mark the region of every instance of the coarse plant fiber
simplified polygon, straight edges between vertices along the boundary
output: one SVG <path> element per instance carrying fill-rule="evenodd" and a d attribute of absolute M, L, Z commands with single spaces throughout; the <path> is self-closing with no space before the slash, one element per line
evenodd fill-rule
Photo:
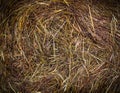
<path fill-rule="evenodd" d="M 0 92 L 3 93 L 119 93 L 120 91 L 120 54 L 120 7 L 119 3 L 112 0 L 105 1 L 105 0 L 98 1 L 96 0 L 20 0 L 6 0 L 4 1 L 0 0 L 0 44 L 0 80 Z"/>

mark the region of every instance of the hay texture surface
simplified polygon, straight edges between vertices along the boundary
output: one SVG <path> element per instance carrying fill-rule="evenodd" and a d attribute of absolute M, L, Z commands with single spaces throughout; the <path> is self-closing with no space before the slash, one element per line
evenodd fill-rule
<path fill-rule="evenodd" d="M 23 0 L 19 1 L 15 0 L 6 0 L 2 1 L 0 0 L 1 5 L 0 10 L 0 62 L 0 89 L 1 93 L 119 93 L 120 91 L 120 28 L 120 6 L 118 2 L 108 0 L 108 1 L 87 0 Z"/>

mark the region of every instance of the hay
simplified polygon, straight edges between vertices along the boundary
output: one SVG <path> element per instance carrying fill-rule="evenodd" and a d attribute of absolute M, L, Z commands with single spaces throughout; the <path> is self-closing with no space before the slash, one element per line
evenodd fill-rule
<path fill-rule="evenodd" d="M 0 39 L 1 43 L 0 47 L 1 63 L 0 62 L 1 88 L 0 86 L 1 91 L 9 93 L 39 93 L 37 92 L 46 93 L 83 93 L 90 92 L 94 93 L 98 92 L 103 93 L 115 93 L 120 91 L 119 83 L 120 79 L 120 49 L 120 31 L 119 24 L 120 26 L 119 5 L 115 7 L 111 5 L 111 0 L 107 6 L 105 2 L 101 2 L 95 1 L 91 2 L 86 0 L 40 0 L 28 0 L 16 1 L 12 0 L 5 5 L 1 6 L 2 11 L 0 12 L 1 16 L 0 33 Z"/>

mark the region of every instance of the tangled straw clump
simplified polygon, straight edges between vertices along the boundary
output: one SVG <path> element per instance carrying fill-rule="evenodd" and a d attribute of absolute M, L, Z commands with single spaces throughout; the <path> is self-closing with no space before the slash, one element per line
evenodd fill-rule
<path fill-rule="evenodd" d="M 117 7 L 108 6 L 104 3 L 96 1 L 91 2 L 86 0 L 32 0 L 12 1 L 5 6 L 11 9 L 6 9 L 0 12 L 1 14 L 1 19 L 0 39 L 1 43 L 0 47 L 1 57 L 1 66 L 0 70 L 1 80 L 1 91 L 9 93 L 57 93 L 84 93 L 88 92 L 95 93 L 116 93 L 120 91 L 120 56 L 120 31 L 119 24 L 120 26 L 119 6 Z M 4 79 L 6 83 L 4 85 Z"/>

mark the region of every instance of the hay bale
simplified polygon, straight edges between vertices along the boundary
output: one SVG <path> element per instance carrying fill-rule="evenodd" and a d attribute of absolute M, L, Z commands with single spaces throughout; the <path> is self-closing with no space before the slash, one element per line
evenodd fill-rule
<path fill-rule="evenodd" d="M 6 4 L 2 4 L 1 9 L 5 6 L 4 11 L 1 11 L 1 25 L 0 33 L 1 38 L 0 41 L 2 42 L 0 47 L 1 49 L 1 63 L 2 69 L 0 69 L 0 73 L 2 76 L 1 83 L 2 85 L 4 78 L 6 82 L 5 85 L 0 87 L 1 91 L 8 92 L 13 91 L 11 92 L 33 93 L 31 92 L 51 93 L 55 92 L 56 93 L 70 93 L 102 92 L 111 92 L 115 92 L 115 93 L 120 91 L 119 83 L 120 79 L 120 57 L 119 59 L 120 52 L 119 47 L 120 49 L 120 27 L 119 29 L 120 21 L 119 10 L 120 6 L 115 7 L 111 5 L 111 0 L 107 6 L 107 3 L 103 1 L 99 2 L 95 0 L 91 2 L 86 0 L 45 0 L 30 0 L 16 1 L 12 0 Z"/>

